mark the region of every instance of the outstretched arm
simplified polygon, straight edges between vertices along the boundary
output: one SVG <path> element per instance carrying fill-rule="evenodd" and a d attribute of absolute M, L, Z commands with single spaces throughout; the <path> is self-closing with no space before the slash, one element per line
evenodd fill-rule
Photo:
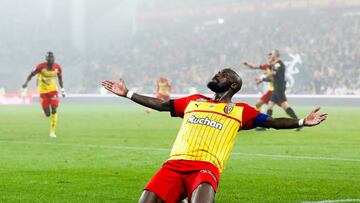
<path fill-rule="evenodd" d="M 106 89 L 114 94 L 115 94 L 122 97 L 127 97 L 131 99 L 133 101 L 139 104 L 150 108 L 155 110 L 162 111 L 170 111 L 170 102 L 168 101 L 163 101 L 159 99 L 138 94 L 132 92 L 127 89 L 125 82 L 121 79 L 120 78 L 120 82 L 115 82 L 106 80 L 102 82 L 102 86 Z"/>
<path fill-rule="evenodd" d="M 28 76 L 25 83 L 21 86 L 24 88 L 26 88 L 28 84 L 28 83 L 32 78 L 35 74 L 32 72 L 28 75 Z"/>
<path fill-rule="evenodd" d="M 299 119 L 283 118 L 277 118 L 267 117 L 266 119 L 266 123 L 268 127 L 278 129 L 291 129 L 300 127 L 305 126 L 309 126 L 309 127 L 318 125 L 319 124 L 327 118 L 327 114 L 325 113 L 321 114 L 317 112 L 321 109 L 318 107 L 310 113 L 306 118 L 298 120 Z"/>
<path fill-rule="evenodd" d="M 243 62 L 243 66 L 244 65 L 250 68 L 255 69 L 260 69 L 260 65 L 258 65 L 246 62 Z"/>

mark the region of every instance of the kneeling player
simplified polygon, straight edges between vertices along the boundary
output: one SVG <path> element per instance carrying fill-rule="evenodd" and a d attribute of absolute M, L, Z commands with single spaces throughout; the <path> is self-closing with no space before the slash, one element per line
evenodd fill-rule
<path fill-rule="evenodd" d="M 214 98 L 210 98 L 197 94 L 182 98 L 166 101 L 137 94 L 128 90 L 123 79 L 118 83 L 110 81 L 103 81 L 102 84 L 106 89 L 119 96 L 126 97 L 139 104 L 160 111 L 166 111 L 171 113 L 171 116 L 183 118 L 182 124 L 170 154 L 169 158 L 149 182 L 145 188 L 139 200 L 140 203 L 155 203 L 162 202 L 173 203 L 178 202 L 187 197 L 190 202 L 214 202 L 215 196 L 220 178 L 220 174 L 223 170 L 232 150 L 238 131 L 250 129 L 258 126 L 270 128 L 283 129 L 297 128 L 300 126 L 314 126 L 319 124 L 327 118 L 326 114 L 317 114 L 319 108 L 309 114 L 305 119 L 273 118 L 265 114 L 261 113 L 252 107 L 244 103 L 234 103 L 231 98 L 241 89 L 242 81 L 239 75 L 231 69 L 223 69 L 212 78 L 207 87 L 215 93 Z"/>

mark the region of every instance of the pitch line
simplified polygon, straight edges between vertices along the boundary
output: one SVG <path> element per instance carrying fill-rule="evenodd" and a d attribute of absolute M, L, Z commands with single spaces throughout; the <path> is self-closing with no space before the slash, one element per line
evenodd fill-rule
<path fill-rule="evenodd" d="M 304 201 L 300 203 L 333 203 L 348 202 L 360 202 L 360 199 L 340 199 L 336 200 L 328 200 L 312 201 Z"/>
<path fill-rule="evenodd" d="M 89 144 L 75 144 L 65 143 L 43 142 L 20 141 L 3 140 L 0 140 L 0 143 L 18 144 L 39 145 L 59 146 L 72 147 L 93 148 L 116 149 L 130 150 L 151 151 L 160 151 L 169 152 L 170 150 L 169 148 L 165 148 L 143 147 L 130 146 L 112 145 Z M 315 160 L 320 160 L 337 161 L 360 162 L 360 159 L 345 158 L 337 157 L 321 157 L 323 156 L 317 157 L 311 156 L 293 155 L 271 154 L 251 153 L 237 152 L 233 152 L 230 154 L 235 155 L 247 156 L 256 157 L 262 157 L 279 158 L 292 159 Z"/>

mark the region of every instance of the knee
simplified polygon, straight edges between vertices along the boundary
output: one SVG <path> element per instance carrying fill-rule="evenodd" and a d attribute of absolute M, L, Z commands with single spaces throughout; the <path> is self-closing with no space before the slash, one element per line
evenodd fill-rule
<path fill-rule="evenodd" d="M 54 115 L 57 111 L 57 109 L 55 108 L 51 108 L 52 115 L 53 113 Z"/>
<path fill-rule="evenodd" d="M 50 117 L 50 112 L 44 112 L 44 113 L 46 117 Z"/>
<path fill-rule="evenodd" d="M 150 191 L 146 190 L 145 189 L 141 196 L 138 202 L 139 203 L 163 203 L 163 201 L 154 193 Z"/>
<path fill-rule="evenodd" d="M 215 198 L 215 191 L 213 187 L 210 184 L 206 183 L 202 183 L 196 188 L 192 195 L 190 202 L 193 203 L 213 203 Z"/>

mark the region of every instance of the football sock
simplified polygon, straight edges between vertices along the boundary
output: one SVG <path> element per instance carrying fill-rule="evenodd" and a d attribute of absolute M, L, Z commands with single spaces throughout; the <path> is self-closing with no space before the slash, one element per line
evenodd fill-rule
<path fill-rule="evenodd" d="M 55 113 L 51 115 L 51 127 L 50 131 L 51 133 L 55 133 L 56 129 L 57 121 L 57 113 Z"/>
<path fill-rule="evenodd" d="M 293 109 L 290 107 L 289 107 L 285 110 L 286 112 L 290 117 L 294 119 L 298 119 L 298 118 L 295 113 Z"/>
<path fill-rule="evenodd" d="M 267 116 L 268 114 L 271 118 L 273 111 L 272 109 L 268 109 L 267 112 Z"/>

